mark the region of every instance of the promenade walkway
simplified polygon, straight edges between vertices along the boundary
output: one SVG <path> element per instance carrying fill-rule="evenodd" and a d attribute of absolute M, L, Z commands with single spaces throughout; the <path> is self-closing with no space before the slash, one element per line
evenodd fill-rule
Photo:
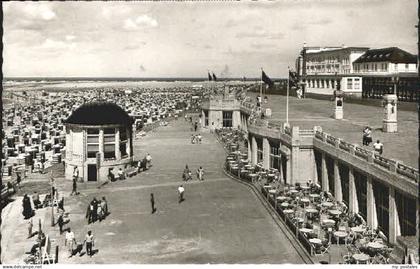
<path fill-rule="evenodd" d="M 34 219 L 41 217 L 46 225 L 45 229 L 60 247 L 59 262 L 64 263 L 303 263 L 302 259 L 285 236 L 256 196 L 245 186 L 227 177 L 221 169 L 225 156 L 224 150 L 212 134 L 203 134 L 203 144 L 190 144 L 191 129 L 189 123 L 180 118 L 166 127 L 161 127 L 146 136 L 135 141 L 135 157 L 143 157 L 148 152 L 153 156 L 153 168 L 125 180 L 109 183 L 99 188 L 97 184 L 80 185 L 80 196 L 69 196 L 72 181 L 61 181 L 58 186 L 65 194 L 65 208 L 69 215 L 70 223 L 65 225 L 74 231 L 78 242 L 82 242 L 87 231 L 92 230 L 96 240 L 95 246 L 99 251 L 91 258 L 86 255 L 68 258 L 64 246 L 64 235 L 60 236 L 57 227 L 50 227 L 50 209 L 40 209 Z M 21 201 L 19 199 L 9 205 L 3 213 L 2 233 L 8 233 L 8 241 L 2 241 L 2 254 L 4 263 L 21 263 L 24 256 L 34 239 L 26 239 L 26 228 L 21 212 Z M 111 214 L 103 221 L 88 225 L 85 216 L 87 204 L 94 197 L 100 198 L 106 196 Z M 182 182 L 182 174 L 185 164 L 189 165 L 195 179 L 195 171 L 201 164 L 206 172 L 204 181 Z M 184 183 L 186 189 L 184 202 L 178 203 L 177 186 Z M 150 198 L 151 191 L 155 196 L 157 210 L 156 214 L 151 215 Z"/>
<path fill-rule="evenodd" d="M 343 139 L 344 141 L 362 146 L 362 131 L 364 127 L 369 126 L 373 129 L 372 137 L 374 142 L 378 139 L 384 144 L 384 157 L 399 160 L 406 164 L 418 169 L 418 116 L 416 112 L 410 111 L 398 111 L 398 133 L 386 133 L 382 132 L 382 122 L 384 110 L 380 107 L 348 103 L 344 100 L 344 120 L 336 120 L 332 118 L 333 110 L 333 103 L 329 101 L 306 98 L 307 99 L 298 99 L 295 97 L 289 97 L 289 121 L 292 126 L 298 126 L 302 129 L 311 129 L 315 126 L 321 126 L 324 132 L 329 133 L 336 137 Z M 278 95 L 268 95 L 268 104 L 263 105 L 272 109 L 272 115 L 270 121 L 281 123 L 286 121 L 286 97 Z M 249 92 L 252 101 L 256 100 L 257 93 Z M 372 150 L 372 144 L 368 148 Z"/>

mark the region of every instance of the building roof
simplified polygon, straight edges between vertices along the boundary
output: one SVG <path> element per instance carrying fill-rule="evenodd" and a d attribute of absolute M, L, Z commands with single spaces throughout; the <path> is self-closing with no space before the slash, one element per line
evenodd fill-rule
<path fill-rule="evenodd" d="M 346 51 L 350 52 L 353 51 L 365 51 L 369 49 L 368 47 L 306 47 L 306 50 L 307 54 L 321 54 L 329 52 L 333 52 Z"/>
<path fill-rule="evenodd" d="M 66 119 L 65 123 L 71 124 L 90 125 L 107 125 L 109 124 L 130 125 L 133 123 L 133 119 L 119 106 L 114 103 L 103 101 L 97 101 L 95 102 L 85 103 L 78 108 Z"/>
<path fill-rule="evenodd" d="M 355 63 L 378 62 L 404 63 L 417 63 L 417 56 L 396 47 L 388 47 L 390 48 L 375 49 L 371 49 L 367 51 L 357 59 L 353 62 Z"/>

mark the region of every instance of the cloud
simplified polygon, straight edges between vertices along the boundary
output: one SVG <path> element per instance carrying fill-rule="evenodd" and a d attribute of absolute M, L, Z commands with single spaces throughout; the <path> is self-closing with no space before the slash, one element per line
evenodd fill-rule
<path fill-rule="evenodd" d="M 60 51 L 65 51 L 73 49 L 76 46 L 74 45 L 76 44 L 67 42 L 60 40 L 56 40 L 49 38 L 48 38 L 38 47 L 41 49 L 49 52 Z"/>
<path fill-rule="evenodd" d="M 77 37 L 73 35 L 66 35 L 65 38 L 67 41 L 71 41 L 75 39 Z"/>
<path fill-rule="evenodd" d="M 141 28 L 151 28 L 159 26 L 157 20 L 153 18 L 148 15 L 142 15 L 140 16 L 139 16 L 135 19 L 128 18 L 124 20 L 123 29 L 129 31 L 133 31 L 137 30 Z"/>
<path fill-rule="evenodd" d="M 329 18 L 321 18 L 323 19 L 310 21 L 309 20 L 308 24 L 315 25 L 326 25 L 331 23 L 333 21 Z"/>
<path fill-rule="evenodd" d="M 25 15 L 31 18 L 38 19 L 42 19 L 48 21 L 52 20 L 52 19 L 56 18 L 56 14 L 52 9 L 52 8 L 48 6 L 43 3 L 32 3 L 25 5 L 22 9 Z"/>
<path fill-rule="evenodd" d="M 265 30 L 258 28 L 257 31 L 253 32 L 248 31 L 246 32 L 240 32 L 235 35 L 235 37 L 242 39 L 245 38 L 258 38 L 277 39 L 283 39 L 285 35 L 284 34 L 279 32 L 277 33 L 273 32 L 269 32 Z"/>

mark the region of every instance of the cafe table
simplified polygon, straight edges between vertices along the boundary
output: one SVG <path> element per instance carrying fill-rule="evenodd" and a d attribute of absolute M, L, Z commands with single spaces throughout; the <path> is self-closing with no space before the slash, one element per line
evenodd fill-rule
<path fill-rule="evenodd" d="M 351 231 L 355 233 L 362 233 L 366 230 L 364 228 L 360 226 L 355 226 L 357 227 L 351 227 Z"/>
<path fill-rule="evenodd" d="M 338 210 L 330 210 L 328 211 L 331 215 L 336 216 L 340 215 L 342 212 Z"/>
<path fill-rule="evenodd" d="M 285 202 L 284 202 L 279 205 L 283 208 L 287 208 L 289 205 L 289 203 Z"/>
<path fill-rule="evenodd" d="M 304 233 L 311 233 L 314 231 L 311 229 L 306 228 L 302 228 L 298 230 Z"/>
<path fill-rule="evenodd" d="M 369 260 L 369 256 L 367 254 L 361 253 L 356 253 L 358 254 L 353 254 L 353 256 L 352 256 L 355 260 L 357 264 L 362 263 L 367 263 Z"/>
<path fill-rule="evenodd" d="M 385 245 L 381 244 L 383 243 L 375 242 L 369 242 L 367 245 L 367 247 L 371 248 L 375 250 L 377 250 L 385 248 Z"/>
<path fill-rule="evenodd" d="M 294 194 L 298 193 L 298 191 L 294 189 L 292 189 L 288 191 L 290 192 L 288 193 Z"/>
<path fill-rule="evenodd" d="M 288 200 L 287 199 L 287 197 L 285 196 L 279 196 L 275 199 L 281 202 Z"/>
<path fill-rule="evenodd" d="M 322 240 L 318 238 L 313 238 L 309 239 L 309 242 L 315 245 L 320 245 L 322 244 Z"/>
<path fill-rule="evenodd" d="M 303 198 L 300 200 L 306 207 L 307 203 L 309 206 L 310 200 L 307 198 Z"/>
<path fill-rule="evenodd" d="M 306 208 L 305 211 L 306 213 L 311 214 L 317 214 L 318 212 L 318 210 L 314 208 Z"/>
<path fill-rule="evenodd" d="M 320 195 L 315 193 L 313 194 L 309 194 L 309 197 L 312 198 L 313 201 L 315 201 L 315 200 L 320 198 Z"/>
<path fill-rule="evenodd" d="M 326 219 L 322 220 L 322 223 L 327 226 L 331 226 L 335 225 L 335 221 L 331 219 Z"/>
<path fill-rule="evenodd" d="M 293 214 L 294 212 L 294 210 L 290 209 L 287 209 L 283 210 L 283 213 L 288 214 Z"/>
<path fill-rule="evenodd" d="M 250 179 L 251 177 L 251 182 L 253 183 L 255 178 L 257 177 L 257 174 L 253 173 L 249 174 Z"/>
<path fill-rule="evenodd" d="M 334 204 L 331 202 L 323 202 L 321 205 L 328 208 L 333 206 Z"/>
<path fill-rule="evenodd" d="M 310 187 L 306 185 L 302 185 L 304 186 L 301 186 L 301 189 L 306 191 L 310 189 Z"/>
<path fill-rule="evenodd" d="M 341 231 L 336 231 L 332 234 L 336 237 L 337 244 L 339 244 L 339 239 L 341 238 L 345 238 L 347 236 L 347 232 Z"/>

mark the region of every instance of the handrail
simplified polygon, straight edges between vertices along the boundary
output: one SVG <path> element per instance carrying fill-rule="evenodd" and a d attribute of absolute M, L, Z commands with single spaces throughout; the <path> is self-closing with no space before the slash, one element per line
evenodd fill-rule
<path fill-rule="evenodd" d="M 374 151 L 367 150 L 363 148 L 347 142 L 341 140 L 329 134 L 319 131 L 315 131 L 314 138 L 335 147 L 345 151 L 351 154 L 353 148 L 354 150 L 354 156 L 358 157 L 364 160 L 369 161 L 370 155 L 372 159 L 370 159 L 373 164 L 381 167 L 392 172 L 395 168 L 394 172 L 407 178 L 413 181 L 418 184 L 420 175 L 418 169 L 417 169 L 387 158 L 375 153 Z"/>

